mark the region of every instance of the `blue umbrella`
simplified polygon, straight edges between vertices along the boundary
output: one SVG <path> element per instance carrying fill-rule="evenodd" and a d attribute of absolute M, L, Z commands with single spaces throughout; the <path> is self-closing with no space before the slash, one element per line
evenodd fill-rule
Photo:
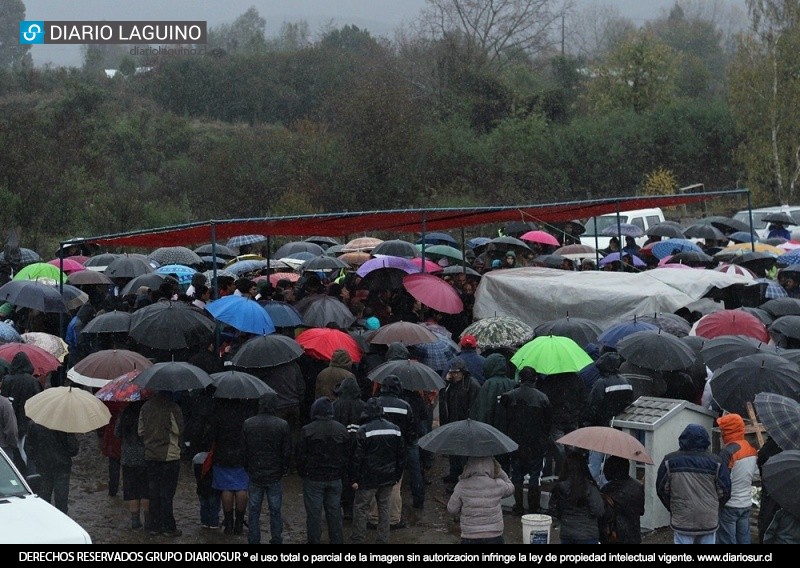
<path fill-rule="evenodd" d="M 271 300 L 259 302 L 269 315 L 273 323 L 277 327 L 294 327 L 302 324 L 302 316 L 292 304 Z"/>
<path fill-rule="evenodd" d="M 5 322 L 0 322 L 0 342 L 7 343 L 22 343 L 23 339 L 20 334 L 13 325 Z"/>
<path fill-rule="evenodd" d="M 777 257 L 777 264 L 783 266 L 787 266 L 795 264 L 800 264 L 800 248 L 790 250 L 782 254 Z"/>
<path fill-rule="evenodd" d="M 614 253 L 611 253 L 602 258 L 599 262 L 600 266 L 604 266 L 612 262 L 621 260 L 619 251 Z M 638 267 L 644 267 L 646 264 L 641 258 L 634 254 L 627 253 L 623 253 L 623 257 L 625 256 L 629 256 L 632 258 L 632 262 L 633 266 Z"/>
<path fill-rule="evenodd" d="M 786 297 L 789 295 L 785 288 L 779 284 L 775 281 L 767 278 L 758 278 L 753 281 L 766 284 L 766 288 L 764 292 L 764 297 L 771 299 Z"/>
<path fill-rule="evenodd" d="M 275 332 L 275 325 L 266 310 L 256 301 L 237 295 L 229 295 L 207 304 L 206 309 L 214 318 L 242 332 L 265 335 Z"/>
<path fill-rule="evenodd" d="M 680 239 L 675 238 L 655 243 L 651 249 L 652 254 L 659 259 L 662 259 L 675 253 L 688 251 L 703 252 L 701 248 L 695 243 L 687 239 Z"/>
<path fill-rule="evenodd" d="M 487 245 L 492 239 L 488 237 L 474 237 L 474 238 L 467 240 L 466 245 L 471 249 L 475 249 Z"/>
<path fill-rule="evenodd" d="M 179 284 L 185 284 L 187 285 L 191 283 L 192 275 L 198 271 L 188 266 L 177 264 L 169 264 L 157 268 L 155 272 L 159 274 L 175 274 L 178 278 Z"/>
<path fill-rule="evenodd" d="M 257 271 L 269 267 L 269 262 L 265 259 L 263 260 L 243 260 L 235 262 L 226 267 L 225 270 L 238 276 L 245 273 Z"/>
<path fill-rule="evenodd" d="M 746 231 L 739 231 L 729 234 L 728 239 L 738 244 L 743 243 L 758 242 L 759 238 L 757 234 L 753 233 L 749 233 Z"/>
<path fill-rule="evenodd" d="M 649 323 L 637 321 L 627 321 L 614 324 L 601 333 L 597 339 L 597 343 L 606 347 L 615 349 L 619 341 L 630 334 L 646 330 L 659 331 L 659 327 Z"/>
<path fill-rule="evenodd" d="M 448 369 L 451 361 L 459 354 L 459 349 L 455 342 L 448 338 L 434 332 L 439 339 L 435 342 L 414 345 L 414 349 L 417 353 L 419 357 L 419 361 L 438 372 L 442 372 Z"/>

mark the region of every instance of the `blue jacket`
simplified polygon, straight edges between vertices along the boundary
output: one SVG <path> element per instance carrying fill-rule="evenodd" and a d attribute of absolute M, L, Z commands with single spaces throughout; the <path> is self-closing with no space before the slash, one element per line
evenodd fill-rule
<path fill-rule="evenodd" d="M 701 535 L 716 532 L 719 522 L 718 513 L 720 508 L 731 496 L 731 482 L 727 465 L 720 457 L 709 452 L 710 438 L 706 429 L 698 424 L 688 424 L 679 438 L 679 450 L 666 455 L 659 466 L 656 481 L 656 489 L 659 499 L 670 512 L 670 527 L 676 532 L 688 535 Z"/>

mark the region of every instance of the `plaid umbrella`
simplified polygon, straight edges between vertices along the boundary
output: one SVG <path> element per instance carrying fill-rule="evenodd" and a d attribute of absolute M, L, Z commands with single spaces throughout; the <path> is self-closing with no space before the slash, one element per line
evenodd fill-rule
<path fill-rule="evenodd" d="M 534 336 L 534 330 L 527 324 L 512 316 L 496 316 L 477 320 L 464 329 L 461 336 L 472 335 L 476 337 L 478 346 L 481 350 L 503 348 L 512 348 L 520 346 L 531 340 Z"/>
<path fill-rule="evenodd" d="M 147 256 L 162 265 L 170 265 L 201 266 L 203 261 L 199 254 L 186 247 L 180 246 L 162 247 L 155 250 Z"/>
<path fill-rule="evenodd" d="M 776 262 L 779 265 L 784 266 L 788 266 L 794 264 L 800 264 L 800 248 L 796 248 L 798 249 L 793 249 L 778 256 Z"/>
<path fill-rule="evenodd" d="M 437 334 L 439 339 L 435 342 L 425 343 L 415 345 L 414 348 L 418 355 L 419 361 L 436 371 L 441 372 L 447 369 L 450 363 L 455 357 L 459 355 L 460 350 L 457 344 L 447 337 Z"/>
<path fill-rule="evenodd" d="M 762 283 L 766 285 L 764 295 L 768 300 L 779 299 L 788 297 L 788 292 L 779 284 L 775 281 L 767 278 L 757 278 L 753 281 Z"/>
<path fill-rule="evenodd" d="M 42 261 L 41 256 L 36 252 L 30 249 L 26 248 L 19 248 L 19 265 L 25 265 Z M 5 251 L 0 252 L 0 261 L 5 262 Z"/>
<path fill-rule="evenodd" d="M 754 404 L 758 419 L 764 426 L 767 432 L 783 450 L 795 450 L 800 449 L 800 402 L 785 396 L 768 392 L 755 394 Z"/>
<path fill-rule="evenodd" d="M 247 235 L 240 235 L 232 237 L 227 241 L 226 246 L 230 248 L 236 248 L 240 247 L 244 245 L 254 244 L 266 241 L 267 237 L 263 235 L 257 234 L 251 234 Z"/>

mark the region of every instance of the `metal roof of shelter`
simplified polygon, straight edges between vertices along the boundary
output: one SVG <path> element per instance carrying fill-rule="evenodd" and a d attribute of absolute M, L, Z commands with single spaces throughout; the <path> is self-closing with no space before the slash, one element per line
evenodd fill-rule
<path fill-rule="evenodd" d="M 630 209 L 699 203 L 725 196 L 748 193 L 747 188 L 714 192 L 652 196 L 632 196 L 556 203 L 475 207 L 414 209 L 328 213 L 275 217 L 198 221 L 178 225 L 66 240 L 61 245 L 87 243 L 109 246 L 160 247 L 165 246 L 184 246 L 196 243 L 213 242 L 237 235 L 255 233 L 270 236 L 292 236 L 321 235 L 333 237 L 379 230 L 403 233 L 438 231 L 461 227 L 517 220 L 557 223 Z"/>
<path fill-rule="evenodd" d="M 717 413 L 688 401 L 675 399 L 641 396 L 613 419 L 612 427 L 631 428 L 648 431 L 653 431 L 665 422 L 671 419 L 685 409 L 690 410 L 716 419 Z"/>

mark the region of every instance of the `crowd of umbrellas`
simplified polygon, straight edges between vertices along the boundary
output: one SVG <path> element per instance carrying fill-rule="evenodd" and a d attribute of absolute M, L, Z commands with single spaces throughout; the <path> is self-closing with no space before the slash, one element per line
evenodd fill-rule
<path fill-rule="evenodd" d="M 387 361 L 367 375 L 377 384 L 394 374 L 408 390 L 437 391 L 445 386 L 442 375 L 459 351 L 458 341 L 437 325 L 398 321 L 369 332 L 350 332 L 355 316 L 342 301 L 327 295 L 307 303 L 259 302 L 232 295 L 207 303 L 208 316 L 182 302 L 158 302 L 130 312 L 112 311 L 97 315 L 81 332 L 87 334 L 122 334 L 144 347 L 168 351 L 190 349 L 211 343 L 222 325 L 253 336 L 239 347 L 225 372 L 211 374 L 179 360 L 159 363 L 129 349 L 106 349 L 88 355 L 66 372 L 71 386 L 48 388 L 28 401 L 25 408 L 30 418 L 50 428 L 75 433 L 89 432 L 108 424 L 114 405 L 145 399 L 158 390 L 177 392 L 213 387 L 216 398 L 258 398 L 272 389 L 254 374 L 306 357 L 329 362 L 335 349 L 345 349 L 356 364 L 372 346 L 398 342 L 414 347 L 419 359 Z M 592 363 L 588 346 L 614 349 L 639 372 L 634 391 L 650 395 L 659 378 L 677 370 L 707 380 L 716 407 L 748 417 L 748 404 L 784 452 L 769 461 L 764 482 L 784 506 L 800 513 L 800 494 L 788 489 L 800 480 L 800 315 L 800 300 L 776 293 L 758 307 L 726 309 L 704 315 L 693 324 L 671 313 L 641 314 L 603 328 L 587 319 L 564 316 L 532 326 L 513 316 L 486 317 L 472 322 L 461 334 L 475 336 L 480 351 L 505 350 L 516 368 L 531 366 L 543 374 L 579 373 Z M 479 281 L 481 274 L 468 267 L 456 240 L 444 233 L 431 233 L 418 243 L 361 237 L 344 244 L 323 236 L 282 245 L 269 259 L 256 254 L 239 254 L 238 248 L 265 242 L 266 236 L 247 235 L 196 248 L 164 247 L 147 254 L 99 254 L 89 257 L 76 255 L 43 262 L 33 251 L 26 252 L 29 263 L 0 288 L 0 300 L 15 307 L 67 315 L 87 301 L 86 286 L 111 286 L 125 278 L 122 294 L 135 292 L 140 286 L 156 287 L 170 274 L 186 286 L 197 271 L 208 276 L 258 274 L 254 280 L 297 282 L 307 271 L 327 276 L 354 270 L 369 287 L 403 289 L 426 306 L 444 313 L 460 313 L 464 308 L 460 294 L 441 276 L 461 271 Z M 420 440 L 420 447 L 437 453 L 479 456 L 500 454 L 515 450 L 517 444 L 491 426 L 470 419 L 439 427 Z M 25 351 L 40 378 L 64 366 L 69 349 L 61 337 L 41 332 L 19 334 L 13 325 L 0 322 L 0 359 L 10 362 L 17 352 Z M 646 449 L 632 436 L 612 428 L 590 427 L 571 432 L 558 442 L 652 464 Z M 747 267 L 750 262 L 790 267 L 800 262 L 800 244 L 789 243 L 775 245 L 746 243 L 722 249 L 729 263 L 719 269 L 757 278 Z M 688 252 L 703 253 L 691 238 L 734 238 L 731 223 L 726 234 L 709 219 L 699 227 L 680 229 L 655 226 L 668 239 L 653 244 L 649 251 L 667 265 Z M 532 229 L 517 237 L 475 238 L 466 244 L 480 253 L 482 247 L 528 247 L 530 243 L 559 244 L 549 232 Z M 569 245 L 552 254 L 577 258 L 598 252 L 584 245 Z M 677 264 L 691 265 L 701 257 L 682 257 Z M 290 327 L 299 333 L 279 333 Z M 339 329 L 325 326 L 335 320 Z"/>

